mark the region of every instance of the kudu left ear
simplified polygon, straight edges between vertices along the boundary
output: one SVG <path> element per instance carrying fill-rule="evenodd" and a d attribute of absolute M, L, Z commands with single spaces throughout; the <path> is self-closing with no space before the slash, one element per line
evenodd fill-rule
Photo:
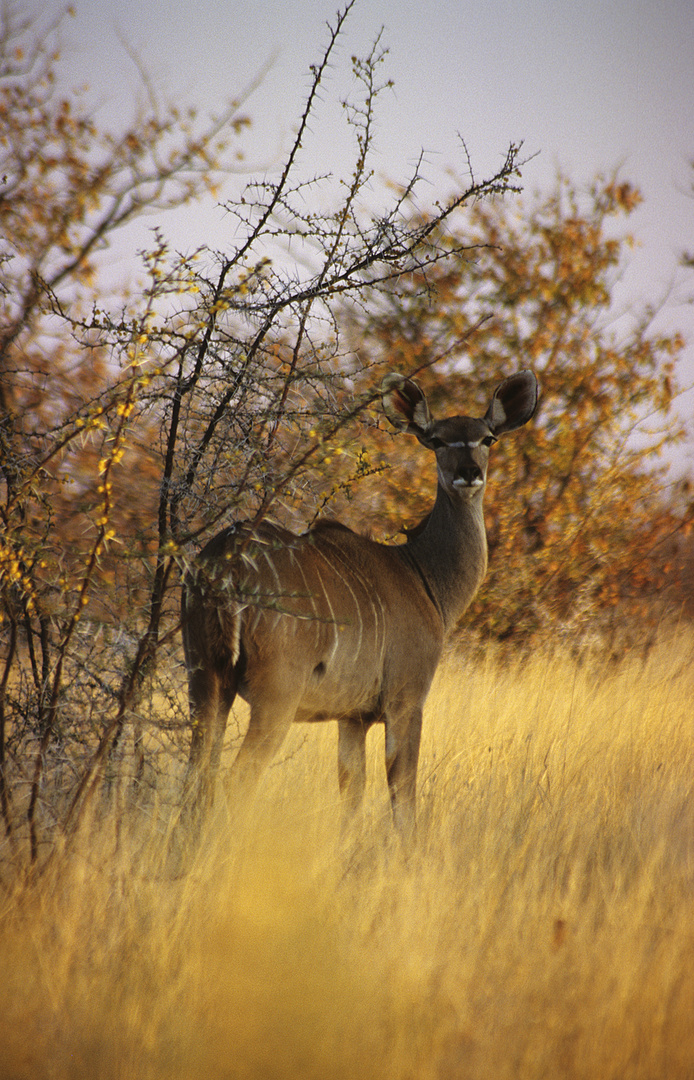
<path fill-rule="evenodd" d="M 528 422 L 534 414 L 537 408 L 539 389 L 537 380 L 533 372 L 526 369 L 504 380 L 496 389 L 489 407 L 484 418 L 492 432 L 497 436 L 516 429 Z"/>
<path fill-rule="evenodd" d="M 392 424 L 400 430 L 407 431 L 426 443 L 428 430 L 431 424 L 431 417 L 425 395 L 417 383 L 413 380 L 396 373 L 391 373 L 384 378 L 381 387 L 384 411 Z"/>

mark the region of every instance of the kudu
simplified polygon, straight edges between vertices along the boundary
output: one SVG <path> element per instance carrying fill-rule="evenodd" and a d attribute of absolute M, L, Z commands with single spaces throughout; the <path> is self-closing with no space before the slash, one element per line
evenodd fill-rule
<path fill-rule="evenodd" d="M 205 546 L 184 583 L 182 621 L 192 720 L 192 737 L 186 796 L 200 810 L 211 803 L 228 714 L 237 693 L 250 704 L 250 724 L 231 770 L 231 784 L 243 807 L 263 769 L 277 751 L 293 721 L 338 720 L 338 777 L 346 820 L 361 803 L 365 785 L 365 737 L 371 724 L 384 722 L 387 777 L 395 825 L 406 837 L 414 831 L 416 780 L 423 705 L 440 658 L 445 638 L 473 599 L 487 571 L 487 548 L 483 509 L 489 449 L 499 436 L 527 423 L 535 413 L 538 391 L 536 377 L 527 369 L 504 380 L 495 391 L 484 417 L 432 420 L 424 394 L 414 381 L 394 373 L 386 376 L 381 389 L 385 413 L 396 428 L 410 433 L 437 456 L 438 484 L 434 508 L 400 545 L 382 545 L 335 522 L 323 520 L 299 536 L 266 521 L 252 529 L 244 522 L 224 529 Z"/>

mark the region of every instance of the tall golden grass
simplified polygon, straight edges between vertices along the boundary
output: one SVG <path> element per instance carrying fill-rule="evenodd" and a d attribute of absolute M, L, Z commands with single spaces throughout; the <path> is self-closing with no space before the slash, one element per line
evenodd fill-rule
<path fill-rule="evenodd" d="M 509 664 L 448 660 L 429 698 L 420 766 L 419 837 L 415 850 L 405 857 L 393 840 L 382 768 L 382 733 L 371 732 L 369 787 L 364 819 L 350 840 L 340 841 L 334 725 L 296 728 L 280 762 L 268 771 L 250 820 L 240 834 L 223 804 L 186 873 L 173 878 L 162 855 L 168 843 L 157 814 L 91 827 L 36 880 L 17 880 L 2 896 L 0 936 L 0 1073 L 3 1079 L 81 1078 L 127 1080 L 406 1078 L 668 1080 L 694 1077 L 694 680 L 692 639 L 683 634 L 660 644 L 647 658 L 627 657 L 619 665 L 549 653 Z"/>

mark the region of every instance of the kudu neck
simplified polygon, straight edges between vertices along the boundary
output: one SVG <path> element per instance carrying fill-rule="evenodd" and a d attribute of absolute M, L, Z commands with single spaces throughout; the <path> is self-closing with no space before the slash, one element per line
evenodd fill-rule
<path fill-rule="evenodd" d="M 439 483 L 435 504 L 428 517 L 415 529 L 402 548 L 403 553 L 414 565 L 423 578 L 426 589 L 441 614 L 446 631 L 450 630 L 471 602 L 485 575 L 487 566 L 487 546 L 483 512 L 484 487 L 470 498 L 449 496 Z"/>

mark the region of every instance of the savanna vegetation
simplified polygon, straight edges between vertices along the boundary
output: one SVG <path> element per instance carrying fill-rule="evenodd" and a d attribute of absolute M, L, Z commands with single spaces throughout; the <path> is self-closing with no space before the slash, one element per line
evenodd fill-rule
<path fill-rule="evenodd" d="M 692 780 L 692 638 L 683 634 L 656 644 L 647 660 L 577 664 L 565 654 L 545 654 L 499 667 L 492 655 L 468 664 L 453 656 L 429 696 L 420 766 L 420 840 L 407 862 L 389 842 L 389 801 L 380 761 L 383 737 L 374 729 L 365 825 L 346 847 L 340 848 L 334 736 L 329 724 L 295 727 L 279 765 L 266 773 L 248 830 L 236 835 L 222 805 L 189 873 L 178 878 L 165 871 L 161 836 L 148 815 L 109 815 L 94 823 L 38 880 L 4 885 L 0 936 L 3 1076 L 169 1080 L 210 1077 L 519 1078 L 689 1078 L 694 1064 L 691 1006 L 694 987 Z M 170 761 L 159 783 L 175 792 L 177 780 Z"/>
<path fill-rule="evenodd" d="M 304 162 L 352 3 L 336 16 L 316 65 L 294 142 L 277 170 L 260 179 L 244 174 L 244 137 L 252 102 L 235 100 L 211 115 L 148 103 L 119 131 L 103 130 L 86 99 L 62 85 L 58 44 L 65 20 L 46 25 L 7 2 L 0 23 L 0 953 L 3 1026 L 1 1076 L 99 1076 L 686 1077 L 694 1071 L 690 1017 L 694 978 L 690 901 L 693 868 L 689 531 L 693 510 L 688 482 L 670 483 L 666 456 L 686 435 L 675 415 L 681 336 L 654 332 L 652 307 L 612 326 L 612 288 L 630 252 L 628 222 L 641 194 L 616 172 L 595 177 L 587 189 L 560 175 L 553 189 L 528 199 L 522 192 L 522 147 L 509 146 L 493 176 L 476 178 L 463 146 L 459 178 L 429 203 L 421 166 L 401 184 L 373 185 L 374 120 L 388 84 L 386 51 L 379 37 L 367 57 L 352 57 L 353 90 L 341 111 L 355 150 L 350 177 L 306 174 Z M 429 702 L 420 772 L 420 839 L 407 861 L 388 839 L 385 784 L 374 766 L 363 830 L 339 845 L 334 725 L 298 731 L 266 778 L 247 834 L 235 835 L 223 800 L 188 873 L 171 870 L 188 729 L 179 634 L 179 577 L 201 543 L 233 518 L 274 518 L 299 529 L 326 513 L 387 540 L 425 514 L 435 482 L 425 450 L 386 428 L 377 388 L 388 369 L 417 377 L 437 413 L 475 413 L 504 375 L 527 365 L 541 379 L 542 401 L 535 424 L 496 448 L 486 500 L 491 569 Z M 202 198 L 220 199 L 234 226 L 235 247 L 175 252 L 167 243 L 167 212 Z M 146 211 L 155 225 L 136 285 L 121 288 L 108 272 L 109 245 Z M 228 764 L 245 721 L 240 710 L 229 725 Z M 383 755 L 375 732 L 370 756 Z"/>

